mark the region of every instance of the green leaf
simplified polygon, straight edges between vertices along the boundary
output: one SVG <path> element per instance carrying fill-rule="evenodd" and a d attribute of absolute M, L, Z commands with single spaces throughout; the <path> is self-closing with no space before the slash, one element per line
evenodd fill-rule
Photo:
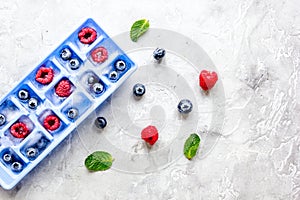
<path fill-rule="evenodd" d="M 200 142 L 200 137 L 195 133 L 194 133 L 189 136 L 189 137 L 186 141 L 184 145 L 184 154 L 186 158 L 190 160 L 196 155 Z"/>
<path fill-rule="evenodd" d="M 85 160 L 85 165 L 88 170 L 93 171 L 104 171 L 108 169 L 112 166 L 113 158 L 109 153 L 102 151 L 96 151 L 88 156 Z"/>
<path fill-rule="evenodd" d="M 150 25 L 148 20 L 144 19 L 140 19 L 142 20 L 139 20 L 133 23 L 133 24 L 130 31 L 130 37 L 133 42 L 137 42 L 138 38 L 148 30 Z"/>

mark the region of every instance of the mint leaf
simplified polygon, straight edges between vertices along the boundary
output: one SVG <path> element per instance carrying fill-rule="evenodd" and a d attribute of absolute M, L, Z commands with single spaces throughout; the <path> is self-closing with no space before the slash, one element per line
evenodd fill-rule
<path fill-rule="evenodd" d="M 85 165 L 88 170 L 93 171 L 104 171 L 108 169 L 112 166 L 113 159 L 111 155 L 109 153 L 102 151 L 96 151 L 88 156 L 85 160 Z"/>
<path fill-rule="evenodd" d="M 149 29 L 149 25 L 150 25 L 148 20 L 144 19 L 140 19 L 142 20 L 139 20 L 133 23 L 133 24 L 130 31 L 130 37 L 133 42 L 137 42 L 138 38 L 143 34 Z"/>
<path fill-rule="evenodd" d="M 194 133 L 189 136 L 189 137 L 186 141 L 184 145 L 184 154 L 186 158 L 190 160 L 196 155 L 200 142 L 200 137 L 195 133 Z"/>

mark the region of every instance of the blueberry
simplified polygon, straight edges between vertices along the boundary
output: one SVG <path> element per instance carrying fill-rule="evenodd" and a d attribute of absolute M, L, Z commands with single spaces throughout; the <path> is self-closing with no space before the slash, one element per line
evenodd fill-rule
<path fill-rule="evenodd" d="M 12 155 L 9 153 L 5 153 L 7 154 L 4 154 L 2 159 L 6 162 L 11 162 L 12 160 Z"/>
<path fill-rule="evenodd" d="M 96 81 L 97 83 L 97 81 L 96 77 L 95 77 L 91 75 L 92 76 L 89 76 L 87 80 L 88 84 L 94 84 Z"/>
<path fill-rule="evenodd" d="M 71 51 L 67 48 L 65 48 L 61 51 L 60 56 L 64 61 L 65 59 L 65 61 L 70 59 L 72 55 Z"/>
<path fill-rule="evenodd" d="M 161 48 L 157 48 L 153 53 L 153 57 L 158 61 L 160 61 L 165 55 L 165 50 Z"/>
<path fill-rule="evenodd" d="M 47 146 L 48 142 L 48 140 L 43 137 L 41 138 L 40 138 L 36 144 L 36 147 L 39 149 L 43 149 Z"/>
<path fill-rule="evenodd" d="M 21 163 L 16 161 L 11 164 L 11 169 L 16 172 L 17 172 L 21 171 L 23 167 Z"/>
<path fill-rule="evenodd" d="M 74 108 L 70 108 L 68 111 L 67 115 L 70 119 L 74 119 L 78 117 L 79 112 L 78 109 Z"/>
<path fill-rule="evenodd" d="M 28 102 L 28 107 L 31 109 L 35 109 L 38 105 L 38 100 L 35 98 L 30 98 Z"/>
<path fill-rule="evenodd" d="M 122 60 L 117 60 L 114 64 L 115 68 L 119 71 L 121 71 L 125 70 L 126 66 L 126 63 Z"/>
<path fill-rule="evenodd" d="M 27 90 L 23 89 L 21 89 L 18 93 L 18 97 L 20 100 L 24 100 L 24 101 L 29 99 L 29 92 Z"/>
<path fill-rule="evenodd" d="M 103 92 L 104 90 L 104 86 L 100 83 L 96 83 L 94 84 L 93 85 L 93 91 L 95 94 L 99 94 Z"/>
<path fill-rule="evenodd" d="M 80 64 L 79 60 L 75 58 L 74 58 L 70 60 L 69 63 L 69 67 L 73 70 L 75 70 L 79 68 Z"/>
<path fill-rule="evenodd" d="M 6 117 L 2 114 L 0 114 L 0 126 L 4 125 L 6 121 Z"/>
<path fill-rule="evenodd" d="M 145 86 L 142 84 L 138 83 L 134 85 L 133 90 L 133 94 L 138 97 L 140 97 L 144 95 L 146 91 Z"/>
<path fill-rule="evenodd" d="M 112 71 L 109 75 L 109 79 L 113 80 L 117 80 L 118 78 L 118 73 L 116 71 Z"/>
<path fill-rule="evenodd" d="M 97 117 L 95 121 L 95 124 L 97 128 L 102 129 L 106 127 L 107 123 L 106 119 L 103 117 Z"/>
<path fill-rule="evenodd" d="M 27 157 L 32 159 L 37 157 L 38 153 L 38 149 L 33 147 L 30 147 L 26 149 L 26 155 Z"/>
<path fill-rule="evenodd" d="M 180 101 L 177 107 L 179 112 L 182 113 L 186 114 L 192 111 L 193 106 L 191 101 L 187 99 L 184 99 Z"/>

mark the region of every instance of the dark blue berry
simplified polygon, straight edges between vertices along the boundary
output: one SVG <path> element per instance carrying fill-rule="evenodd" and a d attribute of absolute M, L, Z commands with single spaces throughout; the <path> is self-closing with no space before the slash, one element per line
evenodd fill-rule
<path fill-rule="evenodd" d="M 113 80 L 117 80 L 118 78 L 118 73 L 115 71 L 113 71 L 109 73 L 109 79 Z"/>
<path fill-rule="evenodd" d="M 134 85 L 133 90 L 133 94 L 138 97 L 140 97 L 144 95 L 146 91 L 145 86 L 142 84 L 138 83 Z"/>
<path fill-rule="evenodd" d="M 97 81 L 96 77 L 95 77 L 91 75 L 92 76 L 89 76 L 87 80 L 88 84 L 93 84 L 97 82 Z"/>
<path fill-rule="evenodd" d="M 70 59 L 72 55 L 71 51 L 67 48 L 65 48 L 61 51 L 60 56 L 64 61 L 65 59 L 65 61 Z"/>
<path fill-rule="evenodd" d="M 79 68 L 80 64 L 79 60 L 75 58 L 74 58 L 70 60 L 69 63 L 69 67 L 73 70 L 75 70 Z"/>
<path fill-rule="evenodd" d="M 24 100 L 24 101 L 29 99 L 29 92 L 27 90 L 23 89 L 21 89 L 18 93 L 18 97 L 20 100 Z"/>
<path fill-rule="evenodd" d="M 30 147 L 26 149 L 26 155 L 29 159 L 33 159 L 37 157 L 38 153 L 38 149 L 33 147 Z"/>
<path fill-rule="evenodd" d="M 182 113 L 186 114 L 191 112 L 193 107 L 192 103 L 191 101 L 187 99 L 184 99 L 180 101 L 177 107 L 178 107 L 178 111 L 181 113 Z"/>
<path fill-rule="evenodd" d="M 6 121 L 6 117 L 2 114 L 0 114 L 0 126 L 4 125 Z"/>
<path fill-rule="evenodd" d="M 7 153 L 3 155 L 2 159 L 6 162 L 7 162 L 7 163 L 12 161 L 12 159 L 13 159 L 11 154 L 9 153 Z"/>
<path fill-rule="evenodd" d="M 30 98 L 30 100 L 28 102 L 28 107 L 31 109 L 35 109 L 38 105 L 38 100 L 35 98 Z"/>
<path fill-rule="evenodd" d="M 125 70 L 126 67 L 126 63 L 122 60 L 117 60 L 114 65 L 115 67 L 118 71 L 121 71 Z"/>
<path fill-rule="evenodd" d="M 95 124 L 97 128 L 102 129 L 106 127 L 107 123 L 106 119 L 103 117 L 97 117 L 95 121 Z"/>
<path fill-rule="evenodd" d="M 22 170 L 23 167 L 21 163 L 16 161 L 12 163 L 11 166 L 12 171 L 18 172 Z"/>
<path fill-rule="evenodd" d="M 67 114 L 68 118 L 73 119 L 77 118 L 79 113 L 78 109 L 74 108 L 71 108 L 69 109 Z"/>
<path fill-rule="evenodd" d="M 92 87 L 93 88 L 93 92 L 96 94 L 99 94 L 103 92 L 104 91 L 104 87 L 103 84 L 99 83 L 94 83 Z"/>
<path fill-rule="evenodd" d="M 157 48 L 153 53 L 153 57 L 157 60 L 159 61 L 164 57 L 166 52 L 165 51 L 165 50 L 161 48 Z"/>
<path fill-rule="evenodd" d="M 49 141 L 45 138 L 43 137 L 41 138 L 40 138 L 36 144 L 36 147 L 39 149 L 43 149 L 47 146 Z"/>

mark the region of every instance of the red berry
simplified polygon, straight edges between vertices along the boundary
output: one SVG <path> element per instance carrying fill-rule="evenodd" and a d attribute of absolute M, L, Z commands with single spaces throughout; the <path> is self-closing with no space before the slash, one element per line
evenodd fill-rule
<path fill-rule="evenodd" d="M 218 77 L 217 73 L 213 71 L 213 72 L 208 71 L 206 70 L 202 70 L 199 76 L 199 84 L 202 89 L 206 91 L 211 89 L 212 88 L 213 88 L 216 83 L 218 79 Z"/>
<path fill-rule="evenodd" d="M 60 126 L 60 120 L 57 116 L 53 115 L 51 115 L 47 116 L 44 120 L 43 125 L 47 130 L 53 131 L 59 128 Z"/>
<path fill-rule="evenodd" d="M 70 96 L 71 92 L 72 93 L 71 89 L 72 91 L 72 86 L 70 81 L 68 80 L 61 80 L 55 87 L 55 93 L 60 97 L 66 97 Z"/>
<path fill-rule="evenodd" d="M 53 69 L 44 67 L 42 67 L 44 66 L 40 67 L 36 74 L 35 80 L 40 83 L 44 85 L 51 83 L 53 79 L 54 75 Z"/>
<path fill-rule="evenodd" d="M 158 132 L 155 126 L 150 125 L 143 129 L 141 133 L 141 137 L 143 140 L 151 145 L 154 145 L 158 139 Z"/>
<path fill-rule="evenodd" d="M 21 122 L 16 122 L 18 123 L 13 124 L 10 129 L 10 133 L 15 137 L 18 138 L 24 138 L 29 134 L 29 130 L 26 125 L 27 124 L 25 124 Z"/>
<path fill-rule="evenodd" d="M 86 28 L 81 29 L 79 33 L 78 32 L 78 37 L 81 43 L 85 44 L 89 44 L 93 43 L 96 39 L 97 37 L 97 33 L 94 29 L 89 27 L 84 27 Z"/>
<path fill-rule="evenodd" d="M 91 54 L 91 56 L 94 62 L 99 63 L 103 63 L 108 57 L 108 52 L 106 48 L 102 47 L 97 47 L 99 48 L 94 49 Z"/>

